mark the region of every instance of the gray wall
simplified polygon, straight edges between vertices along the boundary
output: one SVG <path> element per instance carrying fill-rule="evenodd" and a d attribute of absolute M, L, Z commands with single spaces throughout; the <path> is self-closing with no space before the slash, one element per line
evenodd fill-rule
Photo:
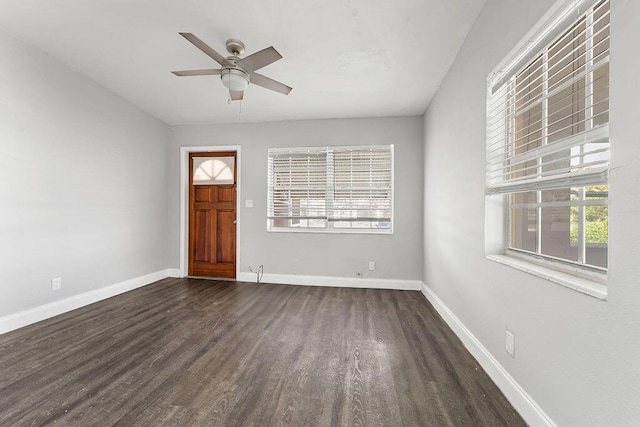
<path fill-rule="evenodd" d="M 167 210 L 166 149 L 170 134 L 167 126 L 41 52 L 0 32 L 0 198 L 0 317 L 167 268 Z M 50 278 L 62 276 L 62 289 L 51 292 Z"/>
<path fill-rule="evenodd" d="M 355 277 L 356 270 L 362 271 L 363 277 L 420 280 L 422 259 L 422 119 L 417 117 L 342 120 L 326 120 L 227 125 L 180 126 L 172 128 L 172 146 L 169 152 L 170 161 L 169 170 L 169 233 L 170 267 L 179 267 L 179 191 L 179 147 L 203 145 L 241 145 L 241 187 L 242 207 L 240 213 L 241 228 L 240 245 L 240 272 L 247 272 L 250 265 L 254 268 L 264 263 L 265 273 L 347 277 Z M 273 147 L 381 144 L 395 143 L 395 216 L 394 235 L 279 233 L 266 231 L 267 169 L 267 148 Z M 376 270 L 371 272 L 367 270 L 369 260 L 376 260 Z M 244 208 L 244 199 L 254 200 L 254 208 Z"/>
<path fill-rule="evenodd" d="M 610 257 L 608 301 L 601 301 L 484 258 L 484 229 L 485 113 L 486 77 L 555 1 L 488 0 L 444 82 L 425 114 L 425 176 L 424 281 L 444 302 L 555 422 L 561 425 L 637 425 L 640 419 L 640 297 L 638 251 L 640 230 L 638 226 L 640 169 L 640 134 L 637 129 L 640 118 L 640 85 L 638 81 L 640 26 L 640 3 L 636 0 L 612 0 L 611 119 L 612 163 L 610 177 Z M 516 358 L 511 358 L 504 350 L 505 327 L 516 333 Z"/>

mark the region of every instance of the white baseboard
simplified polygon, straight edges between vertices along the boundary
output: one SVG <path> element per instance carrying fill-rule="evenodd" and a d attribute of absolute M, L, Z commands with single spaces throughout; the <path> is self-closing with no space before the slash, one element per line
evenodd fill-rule
<path fill-rule="evenodd" d="M 529 426 L 557 426 L 552 420 L 504 368 L 498 361 L 444 303 L 434 292 L 423 283 L 421 283 L 421 291 L 427 299 L 459 338 L 474 357 L 523 418 Z"/>
<path fill-rule="evenodd" d="M 265 273 L 262 278 L 261 283 L 268 283 L 298 285 L 339 287 L 358 288 L 385 289 L 406 290 L 419 290 L 422 282 L 418 280 L 404 280 L 369 278 L 361 278 L 339 277 L 286 274 L 269 274 Z M 240 272 L 237 277 L 238 281 L 256 282 L 256 274 L 251 272 Z"/>
<path fill-rule="evenodd" d="M 0 317 L 0 334 L 2 334 L 70 311 L 152 283 L 170 277 L 169 270 L 161 270 L 156 272 L 141 276 L 108 286 L 73 296 L 24 311 L 2 317 Z"/>
<path fill-rule="evenodd" d="M 176 278 L 180 278 L 184 277 L 181 272 L 179 268 L 171 268 L 167 269 L 167 277 Z"/>
<path fill-rule="evenodd" d="M 249 282 L 256 282 L 256 274 L 251 272 L 239 272 L 236 276 L 236 280 L 238 281 Z"/>

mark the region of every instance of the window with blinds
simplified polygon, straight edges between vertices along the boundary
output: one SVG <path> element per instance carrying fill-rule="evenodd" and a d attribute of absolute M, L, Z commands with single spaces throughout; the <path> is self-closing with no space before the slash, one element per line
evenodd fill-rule
<path fill-rule="evenodd" d="M 533 39 L 528 40 L 513 60 L 488 78 L 487 117 L 487 161 L 486 194 L 509 194 L 509 248 L 597 269 L 607 269 L 608 219 L 609 119 L 609 47 L 610 43 L 609 0 L 565 1 L 566 6 L 555 13 L 550 24 L 540 30 Z"/>
<path fill-rule="evenodd" d="M 323 231 L 377 231 L 389 234 L 392 229 L 393 145 L 382 146 L 350 147 L 276 148 L 268 150 L 268 227 L 269 231 L 288 230 Z"/>
<path fill-rule="evenodd" d="M 325 227 L 327 207 L 327 155 L 326 150 L 311 149 L 299 150 L 279 150 L 269 149 L 268 158 L 268 214 L 272 227 Z"/>

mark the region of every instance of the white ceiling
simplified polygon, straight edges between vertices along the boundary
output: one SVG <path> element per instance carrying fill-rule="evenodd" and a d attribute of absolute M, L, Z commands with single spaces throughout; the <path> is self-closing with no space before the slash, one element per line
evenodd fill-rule
<path fill-rule="evenodd" d="M 485 0 L 232 0 L 0 0 L 0 28 L 49 54 L 168 124 L 223 123 L 328 118 L 418 115 L 423 113 L 447 71 Z M 272 45 L 285 57 L 259 72 L 294 88 L 288 96 L 250 85 L 242 102 L 227 103 L 228 95 L 218 76 L 176 77 L 169 71 L 204 68 L 220 68 L 216 63 L 180 36 L 177 32 L 192 32 L 226 57 L 226 38 L 238 38 L 246 44 L 246 55 Z"/>

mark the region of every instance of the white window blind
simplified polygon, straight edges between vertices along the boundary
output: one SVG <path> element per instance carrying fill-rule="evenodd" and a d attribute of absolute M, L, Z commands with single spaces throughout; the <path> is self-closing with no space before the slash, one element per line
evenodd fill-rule
<path fill-rule="evenodd" d="M 390 231 L 392 219 L 393 159 L 393 145 L 382 146 L 298 148 L 294 149 L 268 149 L 268 216 L 270 229 L 287 228 L 309 228 L 333 230 L 356 229 L 377 229 Z"/>
<path fill-rule="evenodd" d="M 268 181 L 269 185 L 268 200 L 268 215 L 270 219 L 326 219 L 327 171 L 327 159 L 326 150 L 311 149 L 299 150 L 289 150 L 281 151 L 269 149 L 268 158 Z"/>
<path fill-rule="evenodd" d="M 392 187 L 391 150 L 388 146 L 384 147 L 344 149 L 334 149 L 332 153 L 334 182 L 333 189 L 333 199 L 329 220 L 338 222 L 351 221 L 391 221 L 391 191 Z"/>
<path fill-rule="evenodd" d="M 607 184 L 609 156 L 609 0 L 570 2 L 570 6 L 559 17 L 553 28 L 544 28 L 519 57 L 511 61 L 511 65 L 490 77 L 487 104 L 487 157 L 486 194 L 509 193 L 603 184 Z"/>

